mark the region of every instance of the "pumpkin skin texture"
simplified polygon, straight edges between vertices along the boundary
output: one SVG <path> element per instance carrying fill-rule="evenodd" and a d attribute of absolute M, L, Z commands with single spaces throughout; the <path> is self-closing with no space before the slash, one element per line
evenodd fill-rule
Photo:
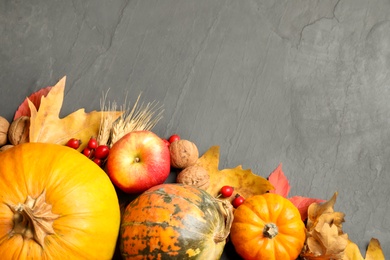
<path fill-rule="evenodd" d="M 268 193 L 261 195 L 256 195 L 246 199 L 234 212 L 234 218 L 230 234 L 231 241 L 237 253 L 247 260 L 261 259 L 263 260 L 296 259 L 302 250 L 306 236 L 306 230 L 298 209 L 287 199 L 277 194 Z"/>
<path fill-rule="evenodd" d="M 193 186 L 173 183 L 171 184 L 163 184 L 152 187 L 140 195 L 127 206 L 122 217 L 122 222 L 120 230 L 120 248 L 123 259 L 198 259 L 205 260 L 220 259 L 230 229 L 231 223 L 225 226 L 225 211 L 217 201 L 209 194 L 205 191 Z M 232 217 L 232 213 L 231 209 L 227 209 L 227 213 Z"/>
<path fill-rule="evenodd" d="M 32 143 L 23 143 L 0 153 L 0 259 L 111 259 L 114 253 L 120 225 L 120 213 L 118 199 L 115 189 L 108 177 L 102 169 L 89 159 L 72 148 L 54 144 Z M 22 220 L 27 221 L 32 225 L 36 225 L 32 231 Z M 35 221 L 28 219 L 29 214 L 33 214 Z"/>

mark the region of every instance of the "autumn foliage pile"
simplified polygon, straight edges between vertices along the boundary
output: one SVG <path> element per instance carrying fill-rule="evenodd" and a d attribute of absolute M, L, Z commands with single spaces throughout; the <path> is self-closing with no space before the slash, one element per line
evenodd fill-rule
<path fill-rule="evenodd" d="M 209 182 L 206 191 L 213 196 L 217 197 L 222 186 L 226 185 L 234 187 L 234 195 L 224 200 L 232 200 L 238 194 L 246 198 L 267 193 L 276 193 L 291 201 L 298 209 L 306 228 L 306 239 L 300 255 L 301 259 L 313 260 L 318 259 L 352 259 L 356 260 L 369 259 L 385 259 L 378 240 L 374 238 L 370 241 L 365 258 L 363 258 L 356 244 L 352 242 L 342 228 L 345 213 L 334 211 L 337 196 L 337 192 L 327 201 L 322 199 L 297 196 L 288 197 L 290 186 L 287 179 L 282 170 L 282 165 L 278 166 L 266 179 L 248 169 L 243 169 L 241 165 L 230 169 L 219 169 L 219 146 L 211 146 L 205 153 L 196 160 L 195 166 L 205 169 L 209 175 Z M 79 152 L 84 148 L 91 136 L 100 136 L 103 118 L 110 118 L 112 122 L 121 117 L 124 112 L 104 108 L 100 111 L 94 111 L 87 113 L 82 108 L 63 118 L 59 117 L 64 97 L 65 77 L 54 86 L 42 89 L 25 100 L 16 113 L 14 119 L 23 116 L 30 117 L 29 136 L 29 142 L 53 143 L 63 145 L 71 138 L 81 139 L 82 145 L 78 148 Z"/>

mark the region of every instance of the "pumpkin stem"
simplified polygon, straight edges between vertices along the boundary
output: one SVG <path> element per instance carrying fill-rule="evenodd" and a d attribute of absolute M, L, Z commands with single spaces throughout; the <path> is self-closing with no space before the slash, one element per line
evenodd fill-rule
<path fill-rule="evenodd" d="M 267 224 L 266 224 L 263 230 L 263 235 L 267 238 L 274 238 L 278 233 L 278 227 L 273 223 L 269 223 Z"/>
<path fill-rule="evenodd" d="M 55 219 L 59 218 L 59 215 L 52 213 L 52 206 L 46 203 L 45 198 L 46 191 L 42 191 L 44 192 L 35 199 L 31 198 L 29 195 L 24 203 L 19 203 L 16 205 L 7 204 L 14 213 L 13 220 L 14 226 L 11 232 L 11 236 L 17 234 L 21 235 L 25 239 L 34 239 L 42 248 L 44 245 L 44 240 L 47 235 L 55 233 L 53 227 L 53 223 Z"/>
<path fill-rule="evenodd" d="M 222 208 L 224 209 L 225 213 L 225 226 L 223 230 L 219 233 L 215 235 L 214 240 L 215 244 L 216 243 L 222 242 L 226 240 L 230 233 L 230 231 L 233 221 L 233 207 L 231 203 L 225 200 L 216 199 L 218 202 L 222 204 Z"/>

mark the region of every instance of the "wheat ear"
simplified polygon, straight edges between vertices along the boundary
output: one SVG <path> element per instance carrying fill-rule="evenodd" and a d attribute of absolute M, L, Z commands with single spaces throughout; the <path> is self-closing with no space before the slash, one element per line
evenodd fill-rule
<path fill-rule="evenodd" d="M 140 95 L 139 95 L 136 101 L 131 110 L 127 107 L 126 103 L 122 106 L 124 112 L 112 125 L 110 140 L 110 147 L 122 137 L 128 133 L 132 131 L 141 130 L 150 130 L 162 119 L 162 115 L 163 111 L 162 106 L 158 106 L 158 102 L 147 103 L 146 105 L 143 104 L 139 105 Z"/>

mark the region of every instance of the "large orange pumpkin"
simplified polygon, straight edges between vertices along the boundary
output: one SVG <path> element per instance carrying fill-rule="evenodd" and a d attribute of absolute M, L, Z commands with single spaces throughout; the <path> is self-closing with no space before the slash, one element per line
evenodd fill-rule
<path fill-rule="evenodd" d="M 247 260 L 253 260 L 257 259 L 266 260 L 281 260 L 296 259 L 302 250 L 305 241 L 306 233 L 305 225 L 302 221 L 298 209 L 287 199 L 279 195 L 270 193 L 260 195 L 256 195 L 245 200 L 246 201 L 235 210 L 233 223 L 231 229 L 230 237 L 233 245 L 238 254 Z"/>
<path fill-rule="evenodd" d="M 153 187 L 146 191 L 130 203 L 126 208 L 122 218 L 120 245 L 123 259 L 194 259 L 207 260 L 219 259 L 223 251 L 231 224 L 232 210 L 228 207 L 224 208 L 209 194 L 203 190 L 189 185 L 173 184 L 162 184 Z"/>
<path fill-rule="evenodd" d="M 0 259 L 111 259 L 113 255 L 119 230 L 120 218 L 119 204 L 114 187 L 103 170 L 90 160 L 75 150 L 67 147 L 53 144 L 25 143 L 0 153 Z"/>

